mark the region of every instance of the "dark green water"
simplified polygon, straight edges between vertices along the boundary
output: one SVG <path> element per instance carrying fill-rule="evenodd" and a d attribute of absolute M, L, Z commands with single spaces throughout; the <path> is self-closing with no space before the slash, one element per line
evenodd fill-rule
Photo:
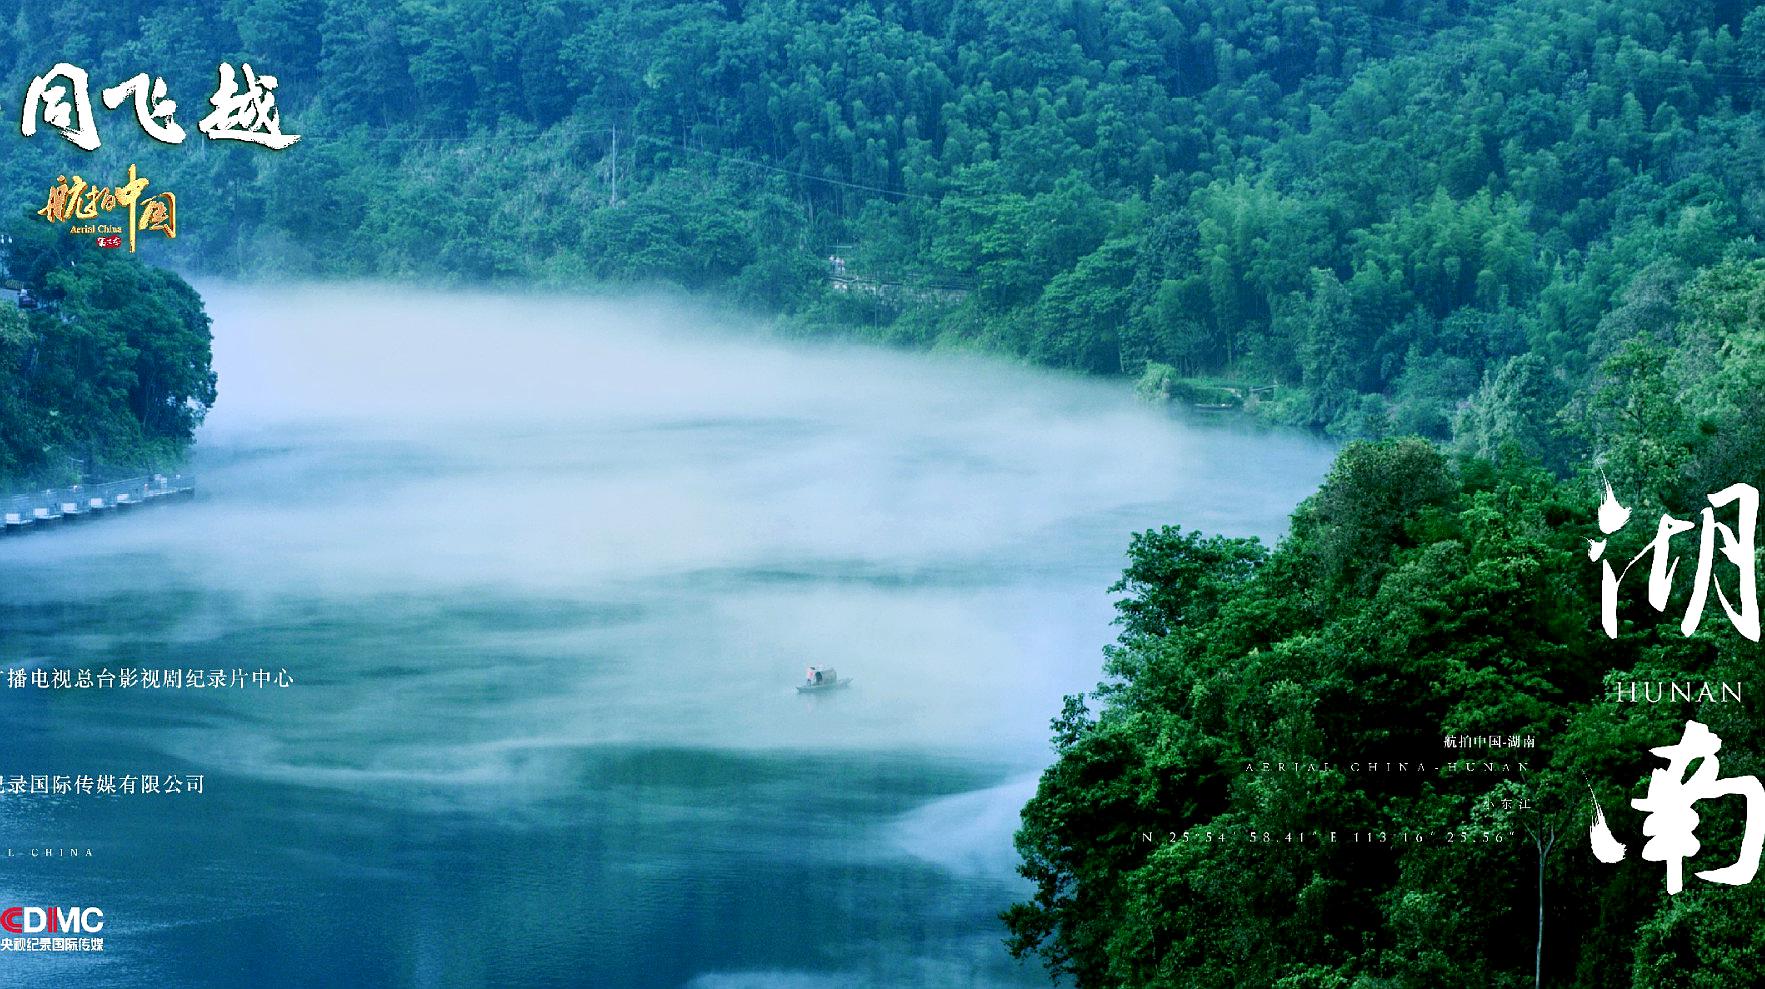
<path fill-rule="evenodd" d="M 104 954 L 0 956 L 0 979 L 23 985 L 837 987 L 1043 985 L 1046 977 L 1006 956 L 996 913 L 1023 894 L 1009 843 L 1017 812 L 1049 757 L 1045 735 L 1061 695 L 1093 684 L 1110 631 L 1108 594 L 1129 531 L 1163 523 L 1271 537 L 1328 464 L 1329 449 L 1301 437 L 1174 421 L 1133 404 L 1118 387 L 973 361 L 776 344 L 702 330 L 706 315 L 662 302 L 498 299 L 336 290 L 267 294 L 209 286 L 223 395 L 199 446 L 199 501 L 0 544 L 0 667 L 286 669 L 298 682 L 287 690 L 0 690 L 6 742 L 0 774 L 204 773 L 206 793 L 181 797 L 0 796 L 0 899 L 11 905 L 99 905 L 106 917 Z M 835 666 L 855 684 L 833 697 L 799 697 L 791 687 L 809 662 Z M 91 858 L 30 858 L 30 847 L 91 848 Z"/>

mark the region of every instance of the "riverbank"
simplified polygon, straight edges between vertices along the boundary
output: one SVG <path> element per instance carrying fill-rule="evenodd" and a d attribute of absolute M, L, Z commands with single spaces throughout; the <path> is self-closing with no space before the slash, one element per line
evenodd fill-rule
<path fill-rule="evenodd" d="M 0 536 L 14 536 L 122 513 L 146 505 L 163 504 L 195 498 L 196 476 L 179 473 L 174 475 L 154 474 L 101 484 L 78 485 L 4 497 L 0 497 Z"/>
<path fill-rule="evenodd" d="M 1273 382 L 1234 377 L 1204 376 L 1185 376 L 1169 365 L 1154 362 L 1147 365 L 1134 384 L 1135 396 L 1144 402 L 1207 413 L 1242 413 L 1272 425 L 1293 425 L 1290 414 L 1292 407 L 1304 399 L 1303 389 Z"/>

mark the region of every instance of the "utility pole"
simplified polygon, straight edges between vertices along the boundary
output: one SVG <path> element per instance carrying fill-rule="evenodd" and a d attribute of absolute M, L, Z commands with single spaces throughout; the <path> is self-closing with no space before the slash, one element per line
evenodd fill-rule
<path fill-rule="evenodd" d="M 615 122 L 612 126 L 612 168 L 611 189 L 609 207 L 616 207 L 617 203 L 618 142 L 617 127 Z"/>

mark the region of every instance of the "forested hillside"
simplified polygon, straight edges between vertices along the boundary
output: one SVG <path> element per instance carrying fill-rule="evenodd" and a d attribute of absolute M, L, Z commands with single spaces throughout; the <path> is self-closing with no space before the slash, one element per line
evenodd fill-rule
<path fill-rule="evenodd" d="M 1765 144 L 1757 102 L 1765 16 L 1740 3 L 1544 0 L 1509 3 L 1111 2 L 710 2 L 226 0 L 200 16 L 184 4 L 135 0 L 94 18 L 78 3 L 10 4 L 0 58 L 8 92 L 66 58 L 106 86 L 141 71 L 165 75 L 187 125 L 207 111 L 218 61 L 248 59 L 277 76 L 285 130 L 303 141 L 279 153 L 200 139 L 170 148 L 145 139 L 129 113 L 100 111 L 105 147 L 87 156 L 49 132 L 0 140 L 0 178 L 22 206 L 73 161 L 110 176 L 132 161 L 183 198 L 178 242 L 154 247 L 181 265 L 224 273 L 663 282 L 716 291 L 815 331 L 842 327 L 909 344 L 978 346 L 1090 371 L 1210 376 L 1262 387 L 1263 414 L 1356 437 L 1412 432 L 1488 450 L 1525 418 L 1511 408 L 1576 389 L 1625 341 L 1673 323 L 1680 289 L 1716 261 L 1753 258 L 1765 210 Z M 830 288 L 830 256 L 839 256 L 849 281 Z"/>
<path fill-rule="evenodd" d="M 1712 607 L 1697 635 L 1680 635 L 1688 581 L 1662 615 L 1627 582 L 1619 639 L 1601 633 L 1589 546 L 1599 493 L 1608 482 L 1639 520 L 1611 540 L 1610 559 L 1639 554 L 1661 512 L 1694 519 L 1710 493 L 1765 474 L 1765 12 L 1747 3 L 1626 0 L 889 2 L 592 0 L 225 0 L 204 11 L 157 0 L 112 4 L 0 3 L 0 77 L 12 95 L 60 60 L 82 65 L 101 86 L 144 72 L 165 76 L 191 140 L 156 145 L 126 112 L 99 111 L 104 148 L 88 155 L 49 132 L 0 135 L 0 180 L 22 229 L 8 276 L 32 289 L 38 309 L 0 308 L 0 476 L 52 472 L 64 460 L 176 449 L 215 396 L 200 300 L 171 275 L 92 251 L 31 216 L 56 176 L 76 169 L 112 185 L 132 162 L 180 201 L 178 239 L 150 241 L 140 257 L 194 271 L 265 278 L 354 276 L 563 285 L 666 284 L 729 298 L 803 333 L 852 333 L 907 346 L 981 348 L 1056 367 L 1137 377 L 1149 398 L 1252 405 L 1269 419 L 1357 438 L 1277 547 L 1165 528 L 1135 538 L 1105 685 L 1054 720 L 1057 754 L 1017 838 L 1035 894 L 1006 914 L 1013 948 L 1088 987 L 1751 986 L 1765 983 L 1765 883 L 1668 898 L 1652 865 L 1601 866 L 1585 846 L 1591 793 L 1640 840 L 1628 802 L 1689 716 L 1720 733 L 1724 776 L 1760 774 L 1765 731 L 1746 705 L 1614 706 L 1603 701 L 1616 681 L 1736 681 L 1758 690 L 1761 654 Z M 193 134 L 222 59 L 274 74 L 289 150 L 231 146 Z M 1534 737 L 1524 771 L 1449 772 L 1445 736 Z M 1707 867 L 1733 860 L 1739 806 L 1704 805 Z M 1405 760 L 1427 770 L 1361 771 Z"/>
<path fill-rule="evenodd" d="M 1643 862 L 1644 816 L 1629 801 L 1665 766 L 1650 750 L 1674 742 L 1694 717 L 1721 737 L 1720 775 L 1765 774 L 1765 736 L 1756 706 L 1765 662 L 1710 595 L 1694 635 L 1683 635 L 1698 550 L 1693 533 L 1672 544 L 1678 574 L 1664 612 L 1647 605 L 1645 562 L 1619 587 L 1618 638 L 1601 631 L 1596 506 L 1607 480 L 1634 517 L 1603 549 L 1618 568 L 1645 551 L 1663 511 L 1694 521 L 1711 496 L 1737 482 L 1765 487 L 1765 262 L 1724 262 L 1691 280 L 1676 297 L 1682 314 L 1629 341 L 1582 406 L 1595 459 L 1562 481 L 1538 465 L 1537 452 L 1511 443 L 1485 457 L 1451 457 L 1413 437 L 1349 445 L 1278 547 L 1168 528 L 1134 538 L 1120 591 L 1120 641 L 1108 651 L 1107 682 L 1091 697 L 1072 697 L 1053 725 L 1058 759 L 1028 806 L 1017 842 L 1037 894 L 1005 915 L 1018 953 L 1036 956 L 1085 987 L 1753 987 L 1765 983 L 1765 885 L 1721 886 L 1688 877 L 1739 860 L 1747 808 L 1736 798 L 1697 803 L 1697 835 L 1702 845 L 1688 869 L 1687 888 L 1669 897 L 1660 862 Z M 1744 700 L 1613 704 L 1620 683 L 1738 684 Z M 1603 865 L 1589 849 L 1596 793 L 1630 858 Z M 1737 609 L 1742 586 L 1734 556 L 1710 572 Z"/>

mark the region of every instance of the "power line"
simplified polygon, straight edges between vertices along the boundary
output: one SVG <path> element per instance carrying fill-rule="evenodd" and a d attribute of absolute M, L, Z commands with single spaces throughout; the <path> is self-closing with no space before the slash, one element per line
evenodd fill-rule
<path fill-rule="evenodd" d="M 814 181 L 845 188 L 874 192 L 879 194 L 937 202 L 939 197 L 897 189 L 870 185 L 816 175 L 767 163 L 754 161 L 643 134 L 635 139 L 660 144 L 687 152 L 705 155 L 719 160 L 789 175 L 808 181 Z"/>
<path fill-rule="evenodd" d="M 692 146 L 685 143 L 649 135 L 639 135 L 632 140 L 656 144 L 689 153 L 702 155 L 726 162 L 792 176 L 807 181 L 895 197 L 916 199 L 929 202 L 939 202 L 939 197 L 896 188 L 873 185 L 825 176 Z M 432 145 L 521 146 L 532 142 L 506 138 L 376 135 L 365 143 L 403 143 Z M 335 141 L 355 140 L 339 136 L 305 134 L 302 138 Z"/>

